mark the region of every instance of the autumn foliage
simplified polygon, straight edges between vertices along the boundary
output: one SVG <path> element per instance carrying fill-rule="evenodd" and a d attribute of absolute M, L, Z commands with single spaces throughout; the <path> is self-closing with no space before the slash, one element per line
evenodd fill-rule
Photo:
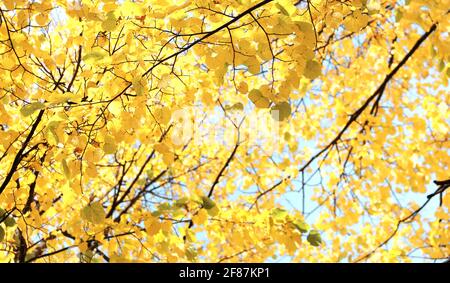
<path fill-rule="evenodd" d="M 0 262 L 261 262 L 270 261 L 307 262 L 398 262 L 448 260 L 450 253 L 450 195 L 446 189 L 450 187 L 449 32 L 450 0 L 120 0 L 3 0 L 0 6 Z"/>

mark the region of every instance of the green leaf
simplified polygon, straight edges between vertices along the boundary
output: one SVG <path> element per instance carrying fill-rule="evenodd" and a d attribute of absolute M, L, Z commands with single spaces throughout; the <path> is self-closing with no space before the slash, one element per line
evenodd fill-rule
<path fill-rule="evenodd" d="M 8 227 L 11 227 L 15 225 L 16 223 L 16 222 L 12 216 L 9 216 L 5 219 L 2 218 L 8 213 L 2 208 L 0 208 L 0 220 L 4 219 L 3 220 L 2 222 Z"/>
<path fill-rule="evenodd" d="M 88 53 L 82 58 L 83 60 L 84 61 L 88 63 L 92 63 L 96 61 L 98 61 L 104 58 L 106 54 L 106 53 L 99 51 L 92 51 Z"/>
<path fill-rule="evenodd" d="M 55 121 L 51 121 L 48 123 L 46 128 L 47 136 L 48 139 L 53 138 L 53 139 L 56 145 L 57 144 L 59 143 L 59 138 L 56 131 L 58 127 L 61 122 L 62 121 L 53 120 Z"/>
<path fill-rule="evenodd" d="M 307 237 L 307 241 L 313 246 L 319 246 L 322 242 L 321 236 L 317 230 L 311 230 L 308 236 Z"/>
<path fill-rule="evenodd" d="M 182 207 L 188 203 L 189 201 L 190 200 L 186 197 L 183 197 L 181 198 L 177 200 L 176 199 L 175 206 L 178 207 Z"/>
<path fill-rule="evenodd" d="M 292 223 L 295 227 L 297 229 L 302 233 L 304 233 L 308 232 L 309 228 L 309 225 L 306 223 L 300 220 L 297 220 Z"/>
<path fill-rule="evenodd" d="M 81 210 L 81 217 L 86 220 L 94 224 L 99 224 L 103 222 L 105 220 L 106 214 L 103 207 L 99 202 L 95 202 L 85 207 Z"/>
<path fill-rule="evenodd" d="M 293 3 L 288 0 L 276 0 L 275 6 L 281 11 L 281 13 L 287 16 L 293 15 L 296 11 L 297 10 Z"/>
<path fill-rule="evenodd" d="M 187 247 L 185 251 L 186 257 L 187 259 L 192 262 L 196 261 L 198 254 L 197 250 L 196 249 L 192 247 L 188 247 L 188 249 Z"/>
<path fill-rule="evenodd" d="M 227 105 L 223 108 L 225 108 L 225 110 L 234 111 L 242 111 L 244 108 L 243 104 L 239 102 L 237 103 L 236 103 L 230 106 L 231 105 Z"/>
<path fill-rule="evenodd" d="M 172 208 L 170 204 L 168 203 L 162 203 L 158 206 L 158 210 L 161 211 L 165 211 L 172 210 Z"/>
<path fill-rule="evenodd" d="M 212 216 L 212 217 L 217 215 L 219 212 L 219 208 L 216 206 L 212 207 L 211 209 L 207 209 L 207 211 L 208 215 Z"/>
<path fill-rule="evenodd" d="M 6 218 L 4 222 L 7 227 L 11 227 L 15 225 L 16 223 L 16 222 L 13 217 L 10 216 Z"/>
<path fill-rule="evenodd" d="M 210 210 L 208 209 L 212 209 L 216 206 L 215 202 L 208 197 L 207 196 L 203 196 L 201 197 L 202 201 L 202 205 L 205 209 Z"/>
<path fill-rule="evenodd" d="M 398 22 L 402 19 L 403 15 L 403 12 L 399 10 L 396 10 L 395 12 L 395 16 L 396 22 Z"/>
<path fill-rule="evenodd" d="M 90 249 L 89 248 L 86 252 L 82 253 L 80 253 L 80 261 L 83 263 L 90 263 L 95 255 L 93 251 Z"/>
<path fill-rule="evenodd" d="M 5 233 L 4 229 L 0 226 L 0 242 L 3 241 L 4 237 L 5 237 Z"/>
<path fill-rule="evenodd" d="M 22 107 L 20 111 L 22 115 L 26 117 L 31 115 L 36 111 L 44 108 L 45 106 L 43 103 L 39 102 L 34 102 L 36 103 L 31 103 L 26 105 Z"/>
<path fill-rule="evenodd" d="M 278 208 L 276 208 L 272 210 L 271 215 L 276 219 L 284 219 L 288 214 L 286 210 Z"/>
<path fill-rule="evenodd" d="M 68 166 L 67 162 L 64 158 L 61 163 L 63 171 L 64 174 L 66 178 L 70 180 L 71 176 L 71 172 L 69 167 Z"/>
<path fill-rule="evenodd" d="M 160 210 L 156 210 L 152 212 L 151 211 L 151 215 L 155 217 L 159 217 L 162 213 Z"/>

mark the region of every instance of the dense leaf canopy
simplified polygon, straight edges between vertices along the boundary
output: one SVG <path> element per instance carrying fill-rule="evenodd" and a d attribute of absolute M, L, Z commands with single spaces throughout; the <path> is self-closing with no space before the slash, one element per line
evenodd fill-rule
<path fill-rule="evenodd" d="M 450 194 L 445 190 L 450 187 L 449 34 L 449 0 L 95 0 L 3 0 L 0 7 L 0 262 L 256 262 L 278 260 L 297 262 L 405 262 L 421 260 L 446 260 L 450 255 Z"/>

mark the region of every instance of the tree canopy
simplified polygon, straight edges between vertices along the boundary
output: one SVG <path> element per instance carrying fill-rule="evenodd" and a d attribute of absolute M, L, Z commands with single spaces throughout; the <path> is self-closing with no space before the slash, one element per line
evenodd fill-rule
<path fill-rule="evenodd" d="M 449 0 L 92 0 L 3 0 L 0 9 L 0 262 L 258 262 L 280 260 L 295 262 L 407 262 L 419 260 L 446 260 L 450 255 L 450 194 L 445 190 L 450 187 L 449 34 Z"/>

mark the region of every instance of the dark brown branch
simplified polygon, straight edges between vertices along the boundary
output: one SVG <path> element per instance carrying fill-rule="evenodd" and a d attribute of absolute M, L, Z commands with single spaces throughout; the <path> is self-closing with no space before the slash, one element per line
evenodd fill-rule
<path fill-rule="evenodd" d="M 73 245 L 71 246 L 65 247 L 61 249 L 48 253 L 36 256 L 31 258 L 24 262 L 28 263 L 32 262 L 40 258 L 51 256 L 62 252 L 72 248 L 77 247 L 77 245 Z"/>
<path fill-rule="evenodd" d="M 234 157 L 239 146 L 239 142 L 238 141 L 233 149 L 233 150 L 223 166 L 216 177 L 209 191 L 207 196 L 210 197 L 211 197 L 214 191 L 215 186 L 217 185 L 225 170 L 227 168 Z"/>
<path fill-rule="evenodd" d="M 421 36 L 412 48 L 399 63 L 386 77 L 380 85 L 375 91 L 365 102 L 361 107 L 350 116 L 350 118 L 345 125 L 332 141 L 325 146 L 322 150 L 315 154 L 304 166 L 299 169 L 299 171 L 303 171 L 317 158 L 339 141 L 348 128 L 354 123 L 357 119 L 377 96 L 382 94 L 385 88 L 389 82 L 394 76 L 412 56 L 415 52 L 426 39 L 436 30 L 437 26 L 436 24 L 433 24 L 429 30 Z"/>
<path fill-rule="evenodd" d="M 70 92 L 70 90 L 75 80 L 80 67 L 81 61 L 82 47 L 80 44 L 78 52 L 77 64 L 75 68 L 74 73 L 71 80 L 68 85 L 67 87 L 67 91 Z"/>
<path fill-rule="evenodd" d="M 166 57 L 159 61 L 145 72 L 142 76 L 143 77 L 144 77 L 150 73 L 153 69 L 165 62 L 171 59 L 176 57 L 186 51 L 190 49 L 194 46 L 208 38 L 221 30 L 226 28 L 245 16 L 250 14 L 253 11 L 273 1 L 274 0 L 265 0 L 249 8 L 231 20 L 226 23 L 207 33 L 206 34 L 180 50 L 174 53 L 167 57 Z"/>
<path fill-rule="evenodd" d="M 31 140 L 37 127 L 41 121 L 42 118 L 44 113 L 45 109 L 41 109 L 43 110 L 40 110 L 38 115 L 27 137 L 19 150 L 16 155 L 10 170 L 6 176 L 1 186 L 0 187 L 0 195 L 4 190 L 9 183 L 12 177 L 20 163 L 23 157 L 23 153 Z"/>
<path fill-rule="evenodd" d="M 445 181 L 434 181 L 435 185 L 439 185 L 438 189 L 433 193 L 427 196 L 427 200 L 417 209 L 407 216 L 403 218 L 398 221 L 396 227 L 389 237 L 382 242 L 369 252 L 362 256 L 358 258 L 355 262 L 359 262 L 363 260 L 367 259 L 372 255 L 380 248 L 387 244 L 397 233 L 400 228 L 401 224 L 405 223 L 412 222 L 417 215 L 424 209 L 434 196 L 441 194 L 450 186 L 450 179 Z"/>
<path fill-rule="evenodd" d="M 32 201 L 33 203 L 35 193 L 35 189 L 39 173 L 39 171 L 34 171 L 34 173 L 33 173 L 35 177 L 34 181 L 29 185 L 30 188 L 29 193 L 26 204 L 22 210 L 22 214 L 26 214 L 29 210 L 30 212 Z"/>
<path fill-rule="evenodd" d="M 122 203 L 127 195 L 132 191 L 132 189 L 137 182 L 143 172 L 145 168 L 154 156 L 155 154 L 155 149 L 153 149 L 149 156 L 147 158 L 137 174 L 127 189 L 122 195 L 116 202 L 112 204 L 110 209 L 106 216 L 107 218 L 111 217 L 118 205 Z M 159 142 L 161 142 L 169 131 L 171 129 L 172 125 L 170 125 L 166 131 L 162 134 L 159 140 Z"/>

